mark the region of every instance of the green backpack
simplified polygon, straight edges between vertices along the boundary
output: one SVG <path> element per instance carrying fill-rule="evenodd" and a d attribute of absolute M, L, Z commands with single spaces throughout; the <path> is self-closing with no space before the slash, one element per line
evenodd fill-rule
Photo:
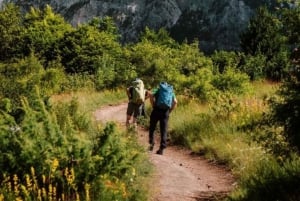
<path fill-rule="evenodd" d="M 140 104 L 144 103 L 145 99 L 145 93 L 144 84 L 142 80 L 138 79 L 132 82 L 132 84 L 133 89 L 132 90 L 132 102 L 136 104 Z"/>

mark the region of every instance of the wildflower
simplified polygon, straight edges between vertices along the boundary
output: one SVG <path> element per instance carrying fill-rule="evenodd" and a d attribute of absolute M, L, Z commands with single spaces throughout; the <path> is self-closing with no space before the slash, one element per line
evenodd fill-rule
<path fill-rule="evenodd" d="M 136 171 L 135 168 L 132 168 L 132 175 L 135 176 L 136 175 Z"/>
<path fill-rule="evenodd" d="M 24 185 L 21 185 L 21 189 L 23 194 L 24 194 L 25 198 L 28 198 L 30 194 Z"/>
<path fill-rule="evenodd" d="M 0 201 L 4 201 L 4 195 L 2 194 L 0 194 Z"/>
<path fill-rule="evenodd" d="M 90 192 L 89 194 L 90 186 L 87 182 L 84 186 L 85 190 L 86 201 L 90 201 L 90 195 L 89 197 Z"/>
<path fill-rule="evenodd" d="M 17 197 L 19 194 L 19 187 L 18 180 L 19 180 L 17 175 L 15 173 L 13 176 L 14 192 Z"/>
<path fill-rule="evenodd" d="M 34 190 L 32 188 L 33 184 L 32 186 L 32 180 L 31 180 L 29 175 L 27 173 L 25 176 L 26 188 L 30 191 Z"/>
<path fill-rule="evenodd" d="M 77 191 L 76 193 L 76 201 L 80 201 L 80 197 Z"/>
<path fill-rule="evenodd" d="M 43 186 L 42 191 L 42 197 L 47 197 L 47 193 L 45 188 Z"/>
<path fill-rule="evenodd" d="M 54 201 L 57 195 L 57 190 L 55 186 L 53 188 L 53 195 Z"/>
<path fill-rule="evenodd" d="M 55 158 L 52 162 L 51 169 L 52 172 L 56 172 L 55 171 L 59 165 L 59 161 L 56 159 Z"/>
<path fill-rule="evenodd" d="M 52 193 L 53 189 L 52 188 L 52 184 L 49 184 L 48 189 L 48 193 L 49 201 L 53 200 L 52 199 Z"/>
<path fill-rule="evenodd" d="M 41 190 L 42 189 L 38 189 L 38 194 L 37 199 L 38 201 L 42 201 Z"/>
<path fill-rule="evenodd" d="M 44 175 L 42 175 L 42 183 L 45 184 L 46 182 L 46 176 Z"/>

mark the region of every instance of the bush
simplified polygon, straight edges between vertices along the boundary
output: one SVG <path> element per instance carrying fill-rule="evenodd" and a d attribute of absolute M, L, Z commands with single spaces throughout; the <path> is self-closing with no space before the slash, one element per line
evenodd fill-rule
<path fill-rule="evenodd" d="M 39 192 L 43 189 L 50 192 L 41 196 L 50 196 L 50 193 L 56 199 L 62 199 L 63 194 L 69 199 L 74 199 L 76 195 L 88 201 L 88 196 L 93 200 L 131 199 L 133 197 L 139 197 L 139 201 L 145 199 L 143 193 L 143 189 L 135 190 L 137 187 L 133 181 L 138 182 L 138 178 L 144 174 L 149 173 L 150 168 L 139 171 L 140 164 L 144 164 L 143 151 L 138 145 L 136 139 L 125 134 L 119 131 L 114 123 L 108 123 L 103 128 L 94 124 L 91 120 L 89 113 L 83 113 L 79 112 L 78 102 L 74 100 L 69 104 L 58 104 L 58 106 L 52 106 L 44 101 L 37 92 L 29 101 L 27 98 L 22 98 L 22 109 L 25 113 L 23 120 L 18 125 L 11 116 L 3 111 L 1 114 L 0 128 L 1 136 L 0 144 L 1 150 L 0 165 L 2 181 L 0 191 L 6 200 L 15 200 L 15 198 L 20 196 L 24 199 L 36 199 L 40 196 Z M 15 185 L 15 191 L 9 193 L 9 186 Z M 53 194 L 52 187 L 56 189 L 55 196 Z M 30 185 L 34 185 L 36 181 L 35 188 L 30 188 Z M 19 195 L 17 192 L 23 192 Z M 26 178 L 30 180 L 23 180 Z"/>
<path fill-rule="evenodd" d="M 244 94 L 244 93 L 249 91 L 250 89 L 249 77 L 245 74 L 231 68 L 229 68 L 222 74 L 217 74 L 212 81 L 212 85 L 219 90 L 223 92 L 227 91 L 236 94 Z"/>
<path fill-rule="evenodd" d="M 299 157 L 295 156 L 289 161 L 282 165 L 271 159 L 267 160 L 256 161 L 258 162 L 257 170 L 252 173 L 249 177 L 243 178 L 240 184 L 241 190 L 237 194 L 232 196 L 229 200 L 234 201 L 234 200 L 253 201 L 272 201 L 276 200 L 285 201 L 295 201 L 299 200 L 300 193 L 299 189 L 300 183 L 300 161 Z"/>
<path fill-rule="evenodd" d="M 243 56 L 241 63 L 238 68 L 243 72 L 247 74 L 250 78 L 250 80 L 257 80 L 262 79 L 266 77 L 265 74 L 264 70 L 266 65 L 266 57 L 262 55 L 258 54 L 260 55 L 252 56 Z"/>

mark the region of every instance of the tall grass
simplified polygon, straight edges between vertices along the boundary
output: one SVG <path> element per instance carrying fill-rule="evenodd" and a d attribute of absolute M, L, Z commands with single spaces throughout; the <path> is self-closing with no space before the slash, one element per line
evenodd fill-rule
<path fill-rule="evenodd" d="M 67 93 L 52 95 L 50 101 L 54 103 L 65 102 L 69 102 L 73 99 L 76 99 L 80 106 L 80 110 L 84 111 L 85 112 L 91 112 L 100 107 L 105 105 L 114 104 L 118 104 L 127 101 L 127 97 L 125 89 L 121 89 L 109 90 L 104 90 L 100 92 L 97 91 L 92 89 L 86 90 L 81 90 L 73 92 Z"/>
<path fill-rule="evenodd" d="M 243 95 L 235 96 L 231 94 L 223 94 L 217 97 L 214 101 L 204 105 L 196 102 L 181 99 L 177 108 L 170 120 L 170 138 L 173 143 L 180 144 L 189 147 L 195 152 L 204 154 L 208 159 L 227 164 L 231 169 L 237 179 L 238 185 L 237 189 L 228 197 L 228 200 L 252 200 L 258 201 L 269 200 L 299 200 L 299 190 L 300 182 L 299 178 L 300 166 L 296 165 L 299 161 L 299 157 L 295 156 L 286 162 L 284 155 L 274 154 L 276 151 L 286 149 L 286 144 L 278 131 L 281 128 L 272 128 L 268 130 L 263 130 L 264 128 L 255 127 L 256 123 L 262 119 L 263 113 L 267 113 L 269 108 L 266 101 L 270 95 L 274 94 L 279 84 L 262 81 L 252 83 L 253 89 L 250 93 Z"/>

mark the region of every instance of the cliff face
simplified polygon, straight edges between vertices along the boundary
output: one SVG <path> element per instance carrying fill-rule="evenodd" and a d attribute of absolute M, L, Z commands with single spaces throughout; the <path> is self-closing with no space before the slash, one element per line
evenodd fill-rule
<path fill-rule="evenodd" d="M 136 41 L 140 32 L 147 26 L 152 29 L 156 30 L 163 27 L 170 31 L 172 37 L 179 41 L 186 39 L 190 42 L 196 38 L 200 41 L 200 48 L 204 51 L 209 52 L 217 49 L 234 50 L 239 48 L 239 34 L 247 25 L 250 18 L 257 7 L 264 4 L 271 5 L 276 0 L 62 0 L 0 0 L 0 4 L 11 2 L 15 3 L 25 10 L 33 6 L 41 8 L 46 4 L 50 5 L 54 11 L 64 16 L 67 21 L 74 25 L 82 24 L 90 20 L 94 17 L 110 16 L 114 18 L 119 28 L 123 42 L 132 41 Z"/>

